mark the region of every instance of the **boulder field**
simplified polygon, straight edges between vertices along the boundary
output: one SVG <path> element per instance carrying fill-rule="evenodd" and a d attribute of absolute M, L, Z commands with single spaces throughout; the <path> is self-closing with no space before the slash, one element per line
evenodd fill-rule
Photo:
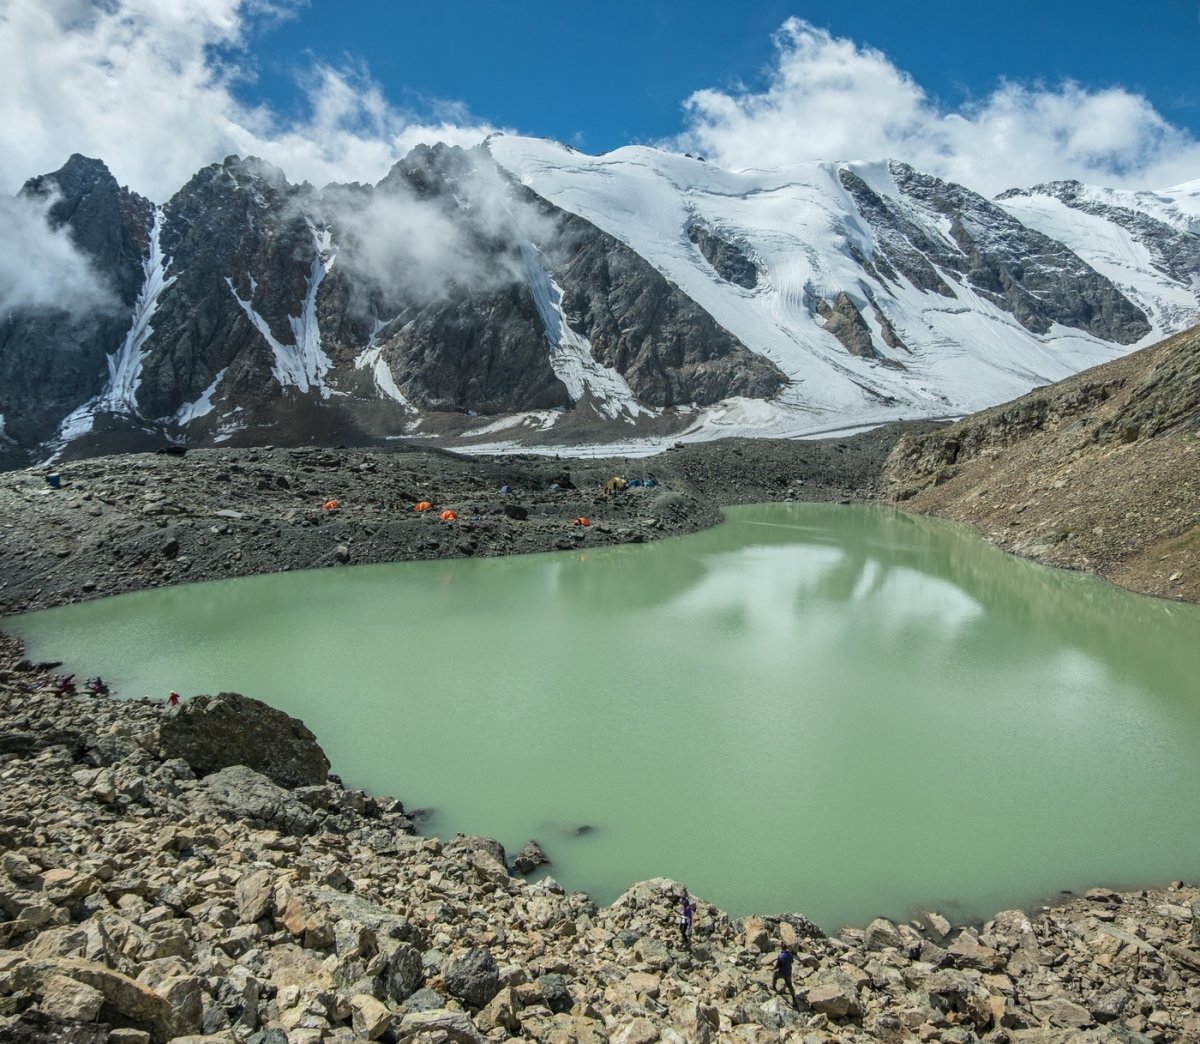
<path fill-rule="evenodd" d="M 0 1041 L 136 1044 L 348 1044 L 359 1041 L 478 1042 L 518 1039 L 560 1044 L 671 1044 L 882 1041 L 1123 1042 L 1200 1041 L 1200 888 L 1178 882 L 1162 889 L 1122 892 L 1100 888 L 1029 911 L 1002 911 L 983 924 L 955 925 L 933 910 L 899 925 L 882 919 L 829 936 L 800 915 L 734 919 L 700 898 L 690 945 L 681 942 L 676 913 L 684 884 L 662 878 L 635 884 L 608 908 L 547 878 L 525 879 L 514 865 L 536 868 L 544 856 L 532 845 L 512 864 L 494 839 L 419 837 L 401 801 L 344 788 L 311 733 L 297 720 L 236 693 L 193 697 L 173 709 L 160 702 L 61 693 L 51 665 L 29 663 L 16 639 L 2 636 L 0 654 Z M 795 951 L 794 994 L 772 987 L 771 960 L 785 942 Z"/>

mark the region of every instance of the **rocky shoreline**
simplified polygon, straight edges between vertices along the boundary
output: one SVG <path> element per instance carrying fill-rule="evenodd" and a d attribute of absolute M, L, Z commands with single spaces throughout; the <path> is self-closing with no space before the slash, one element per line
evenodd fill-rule
<path fill-rule="evenodd" d="M 474 458 L 428 448 L 232 448 L 137 454 L 67 461 L 54 469 L 58 486 L 50 486 L 46 467 L 0 473 L 0 515 L 5 535 L 0 551 L 0 616 L 157 586 L 286 570 L 422 559 L 504 555 L 644 542 L 715 526 L 725 505 L 770 501 L 870 501 L 885 458 L 901 433 L 930 430 L 930 423 L 892 425 L 846 438 L 808 441 L 734 439 L 683 446 L 653 457 L 561 460 L 529 454 Z M 619 495 L 606 495 L 603 486 L 613 476 L 638 483 Z M 445 509 L 458 516 L 450 523 L 439 519 Z M 429 512 L 411 510 L 424 501 L 434 506 Z"/>
<path fill-rule="evenodd" d="M 272 1044 L 367 1041 L 691 1042 L 976 1041 L 1186 1041 L 1200 1038 L 1200 888 L 1176 882 L 1168 889 L 1121 893 L 1099 889 L 1032 912 L 1005 911 L 981 926 L 955 927 L 932 911 L 905 925 L 882 920 L 829 937 L 800 916 L 732 919 L 700 899 L 691 946 L 681 945 L 675 920 L 680 883 L 661 879 L 636 884 L 607 909 L 546 879 L 531 883 L 510 871 L 504 850 L 490 838 L 419 838 L 400 801 L 343 788 L 311 734 L 298 721 L 235 694 L 193 698 L 173 712 L 160 702 L 58 693 L 52 666 L 26 662 L 15 638 L 0 641 L 0 910 L 0 1040 L 194 1044 L 200 1041 Z M 771 989 L 770 960 L 782 942 L 796 950 L 796 999 Z"/>
<path fill-rule="evenodd" d="M 29 664 L 15 638 L 0 637 L 0 1041 L 297 1043 L 383 1041 L 709 1042 L 992 1041 L 1194 1041 L 1200 1032 L 1200 887 L 1177 882 L 1166 888 L 1122 893 L 1100 888 L 1033 911 L 1004 911 L 982 925 L 955 926 L 933 911 L 903 925 L 882 920 L 829 937 L 801 916 L 732 918 L 700 899 L 691 947 L 680 946 L 675 912 L 683 884 L 662 879 L 637 884 L 606 909 L 548 879 L 527 882 L 493 839 L 419 837 L 402 802 L 345 788 L 304 726 L 259 702 L 230 694 L 190 699 L 176 712 L 157 702 L 58 693 L 52 665 Z M 652 539 L 713 525 L 723 504 L 771 500 L 871 500 L 882 461 L 898 433 L 893 430 L 823 443 L 726 443 L 682 448 L 649 460 L 558 461 L 528 457 L 476 460 L 428 451 L 220 450 L 71 462 L 51 490 L 42 471 L 0 475 L 0 501 L 8 520 L 0 611 L 9 612 L 162 584 L 316 565 L 540 550 Z M 770 961 L 783 942 L 796 950 L 796 1001 L 771 989 Z M 654 486 L 605 497 L 598 486 L 612 474 L 655 479 Z M 417 497 L 459 514 L 451 524 L 409 509 Z M 521 521 L 503 512 L 509 504 L 527 510 Z M 552 481 L 566 470 L 574 489 Z"/>

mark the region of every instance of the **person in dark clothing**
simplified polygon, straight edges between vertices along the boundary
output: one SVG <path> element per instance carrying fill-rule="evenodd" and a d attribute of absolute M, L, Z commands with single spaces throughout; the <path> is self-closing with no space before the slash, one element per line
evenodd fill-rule
<path fill-rule="evenodd" d="M 776 990 L 776 984 L 781 978 L 790 996 L 793 1007 L 797 1004 L 792 979 L 792 972 L 794 957 L 789 945 L 785 943 L 773 963 L 774 972 L 771 983 L 772 990 Z"/>
<path fill-rule="evenodd" d="M 681 936 L 681 943 L 685 948 L 690 947 L 690 937 L 694 920 L 694 908 L 686 889 L 680 897 L 679 921 Z"/>

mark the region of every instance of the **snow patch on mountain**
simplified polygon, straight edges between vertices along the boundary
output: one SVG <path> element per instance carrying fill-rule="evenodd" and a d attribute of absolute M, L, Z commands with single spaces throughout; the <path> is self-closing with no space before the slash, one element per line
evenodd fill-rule
<path fill-rule="evenodd" d="M 530 243 L 521 243 L 521 250 L 529 288 L 550 346 L 550 362 L 555 373 L 566 387 L 573 402 L 580 403 L 587 400 L 598 413 L 612 420 L 623 418 L 634 421 L 639 415 L 653 416 L 660 412 L 639 402 L 623 376 L 615 370 L 604 366 L 593 357 L 591 343 L 587 338 L 571 329 L 561 307 L 562 290 L 541 265 L 536 248 Z"/>
<path fill-rule="evenodd" d="M 143 281 L 133 308 L 130 326 L 119 349 L 107 356 L 108 378 L 104 390 L 70 412 L 60 423 L 56 435 L 49 441 L 50 460 L 56 460 L 68 443 L 94 430 L 96 414 L 107 413 L 138 417 L 139 413 L 136 398 L 145 354 L 144 347 L 153 330 L 151 323 L 161 295 L 174 281 L 174 277 L 167 275 L 171 260 L 162 253 L 161 240 L 162 208 L 156 208 L 150 231 L 148 255 L 142 261 Z"/>
<path fill-rule="evenodd" d="M 383 345 L 379 344 L 379 334 L 391 324 L 376 317 L 367 345 L 355 358 L 354 365 L 356 369 L 365 369 L 370 371 L 376 390 L 383 396 L 394 401 L 407 410 L 416 412 L 416 409 L 396 385 L 393 373 L 387 363 L 382 357 Z"/>
<path fill-rule="evenodd" d="M 471 439 L 491 435 L 514 428 L 522 428 L 533 431 L 542 432 L 549 430 L 562 418 L 563 413 L 560 409 L 530 411 L 501 417 L 491 423 L 475 428 L 464 434 L 463 438 Z M 464 449 L 471 453 L 493 452 L 492 446 L 501 444 L 493 444 L 486 446 L 469 446 Z M 516 445 L 516 443 L 504 443 L 503 445 Z M 507 452 L 507 450 L 496 450 L 496 452 Z"/>
<path fill-rule="evenodd" d="M 251 289 L 250 299 L 244 299 L 238 294 L 231 277 L 226 277 L 226 284 L 247 317 L 271 348 L 274 360 L 272 373 L 282 388 L 292 387 L 302 392 L 317 391 L 322 398 L 329 398 L 332 392 L 324 380 L 332 365 L 322 346 L 316 307 L 316 297 L 322 281 L 333 266 L 334 256 L 330 251 L 330 238 L 328 230 L 319 231 L 310 224 L 315 251 L 306 280 L 306 292 L 298 315 L 287 317 L 294 343 L 288 346 L 274 336 L 268 323 L 254 307 L 253 300 L 257 285 L 253 277 L 247 274 Z"/>
<path fill-rule="evenodd" d="M 839 168 L 846 167 L 948 252 L 963 256 L 951 234 L 952 220 L 902 194 L 887 163 L 812 163 L 779 170 L 725 171 L 699 160 L 636 146 L 593 157 L 546 140 L 494 135 L 487 144 L 493 158 L 517 180 L 562 209 L 579 215 L 630 246 L 752 350 L 774 361 L 792 380 L 777 400 L 732 423 L 736 410 L 701 413 L 688 437 L 702 437 L 713 431 L 771 435 L 829 428 L 831 423 L 956 414 L 983 408 L 1119 356 L 1137 346 L 1116 346 L 1082 331 L 1057 324 L 1037 335 L 955 274 L 945 277 L 950 297 L 920 289 L 903 276 L 883 281 L 872 267 L 881 252 L 873 232 L 839 179 Z M 749 289 L 725 280 L 705 261 L 686 231 L 697 222 L 741 247 L 760 267 L 759 285 Z M 883 360 L 849 354 L 818 315 L 818 301 L 831 302 L 844 291 L 869 327 Z M 885 347 L 881 318 L 889 323 L 904 348 Z"/>
<path fill-rule="evenodd" d="M 181 427 L 209 414 L 215 408 L 213 400 L 219 386 L 229 368 L 224 368 L 218 372 L 211 383 L 194 402 L 182 405 L 171 420 L 175 424 Z"/>
<path fill-rule="evenodd" d="M 155 210 L 150 234 L 149 253 L 142 263 L 144 278 L 134 307 L 131 325 L 120 349 L 108 357 L 109 382 L 107 390 L 96 400 L 94 409 L 138 416 L 136 398 L 144 356 L 144 346 L 153 332 L 152 321 L 160 296 L 176 279 L 168 274 L 171 259 L 164 255 L 161 244 L 162 208 L 158 206 Z"/>

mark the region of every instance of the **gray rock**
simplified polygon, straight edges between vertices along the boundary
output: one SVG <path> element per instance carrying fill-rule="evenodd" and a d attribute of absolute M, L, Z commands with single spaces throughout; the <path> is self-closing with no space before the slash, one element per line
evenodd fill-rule
<path fill-rule="evenodd" d="M 109 1040 L 109 1026 L 105 1024 L 90 1024 L 78 1021 L 58 1018 L 50 1014 L 33 1009 L 24 1011 L 17 1019 L 3 1029 L 5 1044 L 106 1044 Z"/>
<path fill-rule="evenodd" d="M 1087 1006 L 1096 1021 L 1103 1023 L 1110 1022 L 1120 1017 L 1129 1005 L 1130 995 L 1126 989 L 1115 989 L 1099 995 Z"/>
<path fill-rule="evenodd" d="M 570 1011 L 574 1002 L 564 977 L 556 973 L 548 973 L 539 977 L 536 981 L 543 1002 L 553 1013 L 564 1013 Z"/>
<path fill-rule="evenodd" d="M 488 1044 L 487 1039 L 475 1027 L 466 1014 L 444 1010 L 411 1013 L 404 1016 L 396 1030 L 396 1036 L 399 1041 L 406 1041 L 422 1035 L 442 1034 L 437 1039 L 448 1040 L 457 1044 Z"/>
<path fill-rule="evenodd" d="M 864 931 L 863 944 L 866 951 L 876 951 L 891 948 L 902 950 L 906 947 L 896 926 L 891 922 L 882 918 L 878 918 L 870 923 Z"/>
<path fill-rule="evenodd" d="M 880 359 L 884 357 L 875 345 L 869 328 L 858 307 L 845 291 L 839 291 L 832 305 L 818 297 L 814 305 L 817 312 L 825 321 L 824 329 L 838 339 L 850 354 L 867 359 Z"/>
<path fill-rule="evenodd" d="M 446 1003 L 446 998 L 433 989 L 423 988 L 416 991 L 401 1004 L 398 1010 L 403 1014 L 436 1010 L 444 1008 Z"/>
<path fill-rule="evenodd" d="M 815 985 L 808 990 L 805 999 L 813 1011 L 835 1018 L 861 1015 L 862 1011 L 856 991 L 836 982 Z"/>
<path fill-rule="evenodd" d="M 500 989 L 499 969 L 489 950 L 475 948 L 461 957 L 448 960 L 443 968 L 443 978 L 450 994 L 470 1007 L 478 1009 L 484 1007 Z"/>
<path fill-rule="evenodd" d="M 204 778 L 195 792 L 195 801 L 198 808 L 260 823 L 288 834 L 302 835 L 312 832 L 316 820 L 308 808 L 293 798 L 290 792 L 277 785 L 265 776 L 243 765 L 238 764 L 212 773 Z"/>
<path fill-rule="evenodd" d="M 1043 1000 L 1035 1000 L 1030 1003 L 1030 1009 L 1036 1018 L 1054 1027 L 1063 1028 L 1081 1029 L 1094 1025 L 1095 1021 L 1091 1014 L 1082 1006 L 1064 998 L 1050 998 Z"/>

